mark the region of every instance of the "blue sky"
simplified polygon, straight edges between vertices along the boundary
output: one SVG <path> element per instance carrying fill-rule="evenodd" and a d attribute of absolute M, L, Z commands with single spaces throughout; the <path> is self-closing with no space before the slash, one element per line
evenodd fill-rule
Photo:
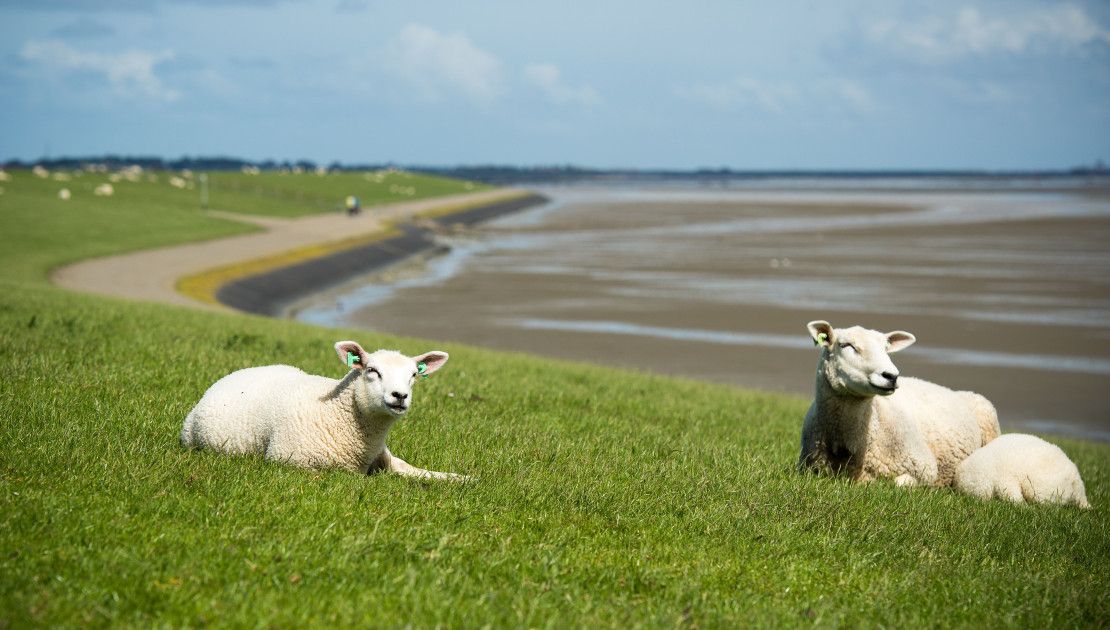
<path fill-rule="evenodd" d="M 597 167 L 668 168 L 1063 168 L 1110 158 L 1110 2 L 735 2 L 571 1 L 557 2 L 437 2 L 216 0 L 51 0 L 0 3 L 0 159 L 92 154 L 231 155 L 245 158 L 416 164 L 573 164 Z"/>

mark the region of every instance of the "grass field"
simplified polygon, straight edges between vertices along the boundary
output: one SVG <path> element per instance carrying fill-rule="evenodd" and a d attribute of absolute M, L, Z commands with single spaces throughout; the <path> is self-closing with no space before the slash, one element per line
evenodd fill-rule
<path fill-rule="evenodd" d="M 210 175 L 210 199 L 212 207 L 240 212 L 276 216 L 294 216 L 342 209 L 346 195 L 358 196 L 363 207 L 432 197 L 491 189 L 486 185 L 402 171 L 380 171 L 376 172 L 334 172 L 326 175 L 304 174 L 297 175 L 266 172 L 256 175 L 237 173 L 214 173 Z"/>
<path fill-rule="evenodd" d="M 792 472 L 804 400 L 440 343 L 71 294 L 47 285 L 45 275 L 56 264 L 94 254 L 228 234 L 242 227 L 206 218 L 170 190 L 131 206 L 124 192 L 105 200 L 83 195 L 53 206 L 56 187 L 18 172 L 0 200 L 0 626 L 57 625 L 314 625 L 512 627 L 822 625 L 1101 626 L 1110 618 L 1110 531 L 1104 509 L 1110 499 L 1110 446 L 1060 441 L 1082 470 L 1094 510 L 981 503 L 943 490 L 900 490 L 885 482 L 862 486 Z M 477 475 L 478 483 L 460 485 L 294 469 L 258 460 L 184 451 L 176 442 L 182 418 L 212 381 L 240 367 L 280 362 L 336 377 L 343 371 L 329 346 L 347 337 L 412 353 L 439 347 L 452 353 L 447 367 L 417 387 L 414 411 L 391 433 L 390 449 L 417 466 Z"/>

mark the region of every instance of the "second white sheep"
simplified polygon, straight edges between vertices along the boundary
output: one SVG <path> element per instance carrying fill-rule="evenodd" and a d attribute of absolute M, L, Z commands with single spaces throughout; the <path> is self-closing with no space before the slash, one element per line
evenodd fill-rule
<path fill-rule="evenodd" d="M 804 420 L 798 469 L 849 475 L 856 482 L 888 477 L 900 485 L 948 486 L 953 482 L 956 466 L 974 451 L 1000 434 L 996 410 L 987 399 L 975 393 L 954 391 L 920 379 L 903 378 L 888 355 L 914 344 L 915 336 L 903 331 L 883 333 L 858 326 L 835 330 L 828 322 L 818 320 L 807 324 L 812 338 L 821 350 L 816 373 L 815 399 Z"/>

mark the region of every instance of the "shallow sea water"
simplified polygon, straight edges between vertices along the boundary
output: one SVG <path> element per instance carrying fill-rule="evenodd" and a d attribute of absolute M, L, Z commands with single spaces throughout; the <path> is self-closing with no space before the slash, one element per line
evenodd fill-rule
<path fill-rule="evenodd" d="M 297 310 L 298 319 L 511 349 L 806 395 L 812 392 L 815 354 L 804 328 L 808 320 L 912 331 L 920 341 L 894 358 L 902 373 L 985 394 L 998 406 L 1004 430 L 1031 429 L 1110 440 L 1110 421 L 1103 398 L 1110 374 L 1110 200 L 1079 189 L 1075 192 L 806 190 L 802 191 L 610 188 L 557 188 L 541 190 L 554 201 L 446 240 L 448 254 L 398 268 L 338 294 L 324 295 Z"/>

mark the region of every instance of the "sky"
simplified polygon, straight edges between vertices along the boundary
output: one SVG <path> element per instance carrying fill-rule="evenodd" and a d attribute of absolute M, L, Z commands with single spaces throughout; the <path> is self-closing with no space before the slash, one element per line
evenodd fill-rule
<path fill-rule="evenodd" d="M 409 165 L 574 165 L 599 168 L 868 169 L 1058 169 L 1110 160 L 1110 2 L 910 1 L 657 2 L 653 0 L 402 2 L 370 0 L 0 0 L 0 160 L 116 153 L 167 157 L 224 155 L 253 159 Z"/>

